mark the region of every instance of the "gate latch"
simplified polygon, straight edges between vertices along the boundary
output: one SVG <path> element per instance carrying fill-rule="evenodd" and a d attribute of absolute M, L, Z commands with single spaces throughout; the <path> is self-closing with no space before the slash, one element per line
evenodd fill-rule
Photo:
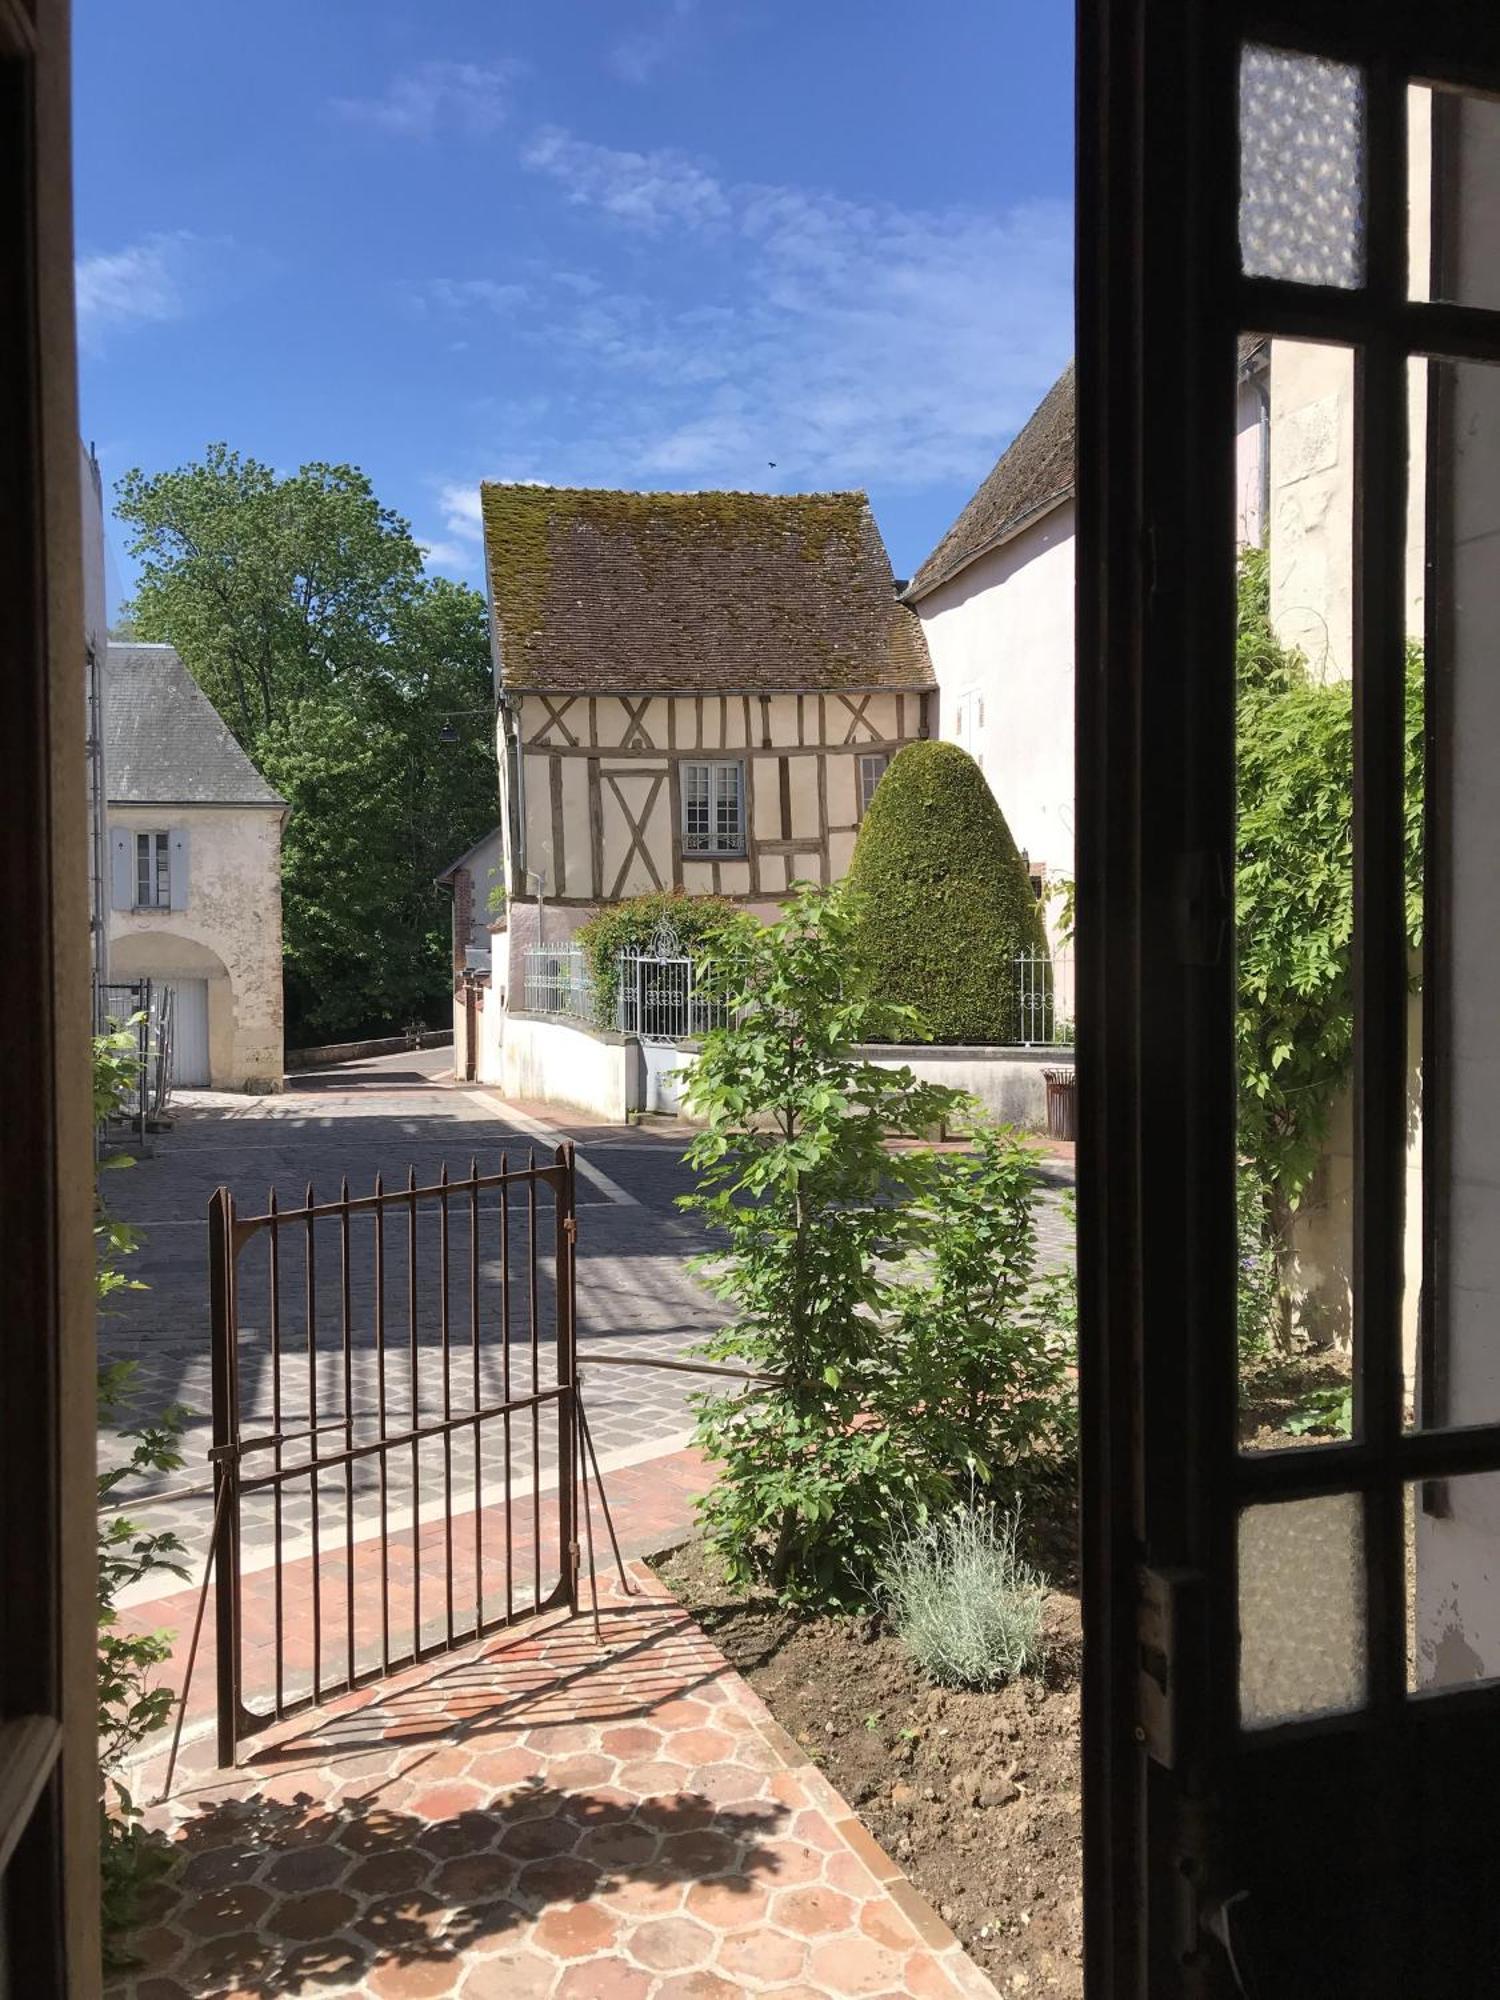
<path fill-rule="evenodd" d="M 1203 1581 L 1198 1572 L 1182 1568 L 1152 1569 L 1140 1570 L 1137 1621 L 1137 1738 L 1156 1762 L 1168 1769 L 1175 1767 L 1184 1750 L 1184 1694 L 1193 1684 L 1191 1670 L 1202 1629 Z"/>

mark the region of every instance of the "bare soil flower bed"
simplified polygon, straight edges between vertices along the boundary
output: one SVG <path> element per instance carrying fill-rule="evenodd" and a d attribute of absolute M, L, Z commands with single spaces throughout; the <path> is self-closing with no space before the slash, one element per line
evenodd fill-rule
<path fill-rule="evenodd" d="M 1080 1865 L 1079 1674 L 1081 1638 L 1077 1598 L 1059 1589 L 1048 1594 L 1045 1617 L 1046 1659 L 1043 1672 L 986 1693 L 933 1688 L 878 1617 L 807 1617 L 729 1592 L 696 1542 L 654 1559 L 663 1579 L 944 1918 L 1003 1993 L 1082 1995 L 1082 1917 Z"/>

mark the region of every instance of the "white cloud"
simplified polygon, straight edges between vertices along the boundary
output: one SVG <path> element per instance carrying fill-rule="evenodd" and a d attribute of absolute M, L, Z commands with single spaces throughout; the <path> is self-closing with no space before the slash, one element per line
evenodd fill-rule
<path fill-rule="evenodd" d="M 187 309 L 185 279 L 198 238 L 185 231 L 155 233 L 116 251 L 96 253 L 80 258 L 74 268 L 79 336 L 87 344 L 96 344 L 109 329 L 133 323 L 165 323 L 181 318 Z"/>
<path fill-rule="evenodd" d="M 523 164 L 554 179 L 574 205 L 598 208 L 615 220 L 654 234 L 672 225 L 704 229 L 726 222 L 731 212 L 726 192 L 711 171 L 671 148 L 642 153 L 610 148 L 579 140 L 557 127 L 544 128 L 522 153 Z"/>
<path fill-rule="evenodd" d="M 785 187 L 726 183 L 708 165 L 665 150 L 647 154 L 604 148 L 549 129 L 524 151 L 525 163 L 598 219 L 611 269 L 634 277 L 586 291 L 554 282 L 513 323 L 554 356 L 565 387 L 548 407 L 506 419 L 505 455 L 557 482 L 801 487 L 875 485 L 887 491 L 977 482 L 1055 378 L 1072 345 L 1072 221 L 1066 201 L 1032 201 L 1008 208 L 919 210 Z M 607 238 L 651 237 L 650 253 L 625 263 Z"/>
<path fill-rule="evenodd" d="M 688 25 L 696 11 L 696 0 L 669 0 L 669 4 L 654 23 L 627 35 L 614 45 L 609 54 L 610 66 L 626 81 L 637 85 L 649 82 L 660 68 L 676 54 L 685 37 Z"/>
<path fill-rule="evenodd" d="M 506 60 L 483 66 L 468 62 L 428 61 L 406 75 L 393 78 L 381 96 L 369 98 L 339 98 L 332 101 L 335 112 L 348 121 L 364 125 L 392 137 L 424 139 L 454 128 L 467 136 L 484 136 L 498 129 L 508 115 L 513 84 L 521 65 Z"/>
<path fill-rule="evenodd" d="M 419 545 L 427 567 L 468 573 L 473 567 L 477 559 L 475 548 L 455 542 L 437 539 L 420 542 Z"/>
<path fill-rule="evenodd" d="M 478 484 L 447 483 L 441 487 L 438 498 L 445 528 L 450 535 L 468 542 L 478 542 L 482 537 L 482 525 Z"/>

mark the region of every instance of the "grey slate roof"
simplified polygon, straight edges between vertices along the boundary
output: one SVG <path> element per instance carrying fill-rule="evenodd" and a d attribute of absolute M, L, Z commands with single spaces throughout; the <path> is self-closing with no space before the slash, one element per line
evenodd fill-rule
<path fill-rule="evenodd" d="M 105 676 L 104 745 L 106 787 L 110 803 L 230 804 L 281 808 L 285 803 L 261 776 L 171 646 L 110 643 Z"/>
<path fill-rule="evenodd" d="M 935 683 L 924 637 L 916 615 L 898 601 L 884 542 L 863 492 L 784 495 L 726 492 L 625 492 L 487 483 L 480 488 L 490 595 L 507 688 L 609 693 L 925 688 Z"/>
<path fill-rule="evenodd" d="M 911 581 L 904 595 L 908 602 L 923 597 L 987 551 L 1070 495 L 1074 484 L 1075 418 L 1074 367 L 1071 362 Z"/>

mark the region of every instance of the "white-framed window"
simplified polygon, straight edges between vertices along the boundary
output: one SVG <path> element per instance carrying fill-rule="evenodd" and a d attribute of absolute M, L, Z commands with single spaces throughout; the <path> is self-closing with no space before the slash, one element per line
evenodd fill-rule
<path fill-rule="evenodd" d="M 868 810 L 875 791 L 890 762 L 889 753 L 883 752 L 862 753 L 858 759 L 859 817 L 863 817 Z"/>
<path fill-rule="evenodd" d="M 746 849 L 743 768 L 739 761 L 684 761 L 682 768 L 682 839 L 684 853 L 718 855 L 741 853 Z"/>
<path fill-rule="evenodd" d="M 134 835 L 135 885 L 134 903 L 136 908 L 170 908 L 172 904 L 171 836 L 165 831 L 139 831 Z"/>
<path fill-rule="evenodd" d="M 190 835 L 186 827 L 144 830 L 129 826 L 111 825 L 109 833 L 110 859 L 110 907 L 117 911 L 180 911 L 188 908 Z"/>

